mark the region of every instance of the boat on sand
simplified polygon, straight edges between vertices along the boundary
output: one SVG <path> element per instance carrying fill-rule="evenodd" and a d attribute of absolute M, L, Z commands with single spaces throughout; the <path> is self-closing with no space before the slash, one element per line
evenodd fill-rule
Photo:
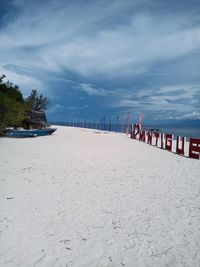
<path fill-rule="evenodd" d="M 41 136 L 50 135 L 56 131 L 58 129 L 54 128 L 48 128 L 44 129 L 40 129 L 26 130 L 8 130 L 5 135 L 5 136 L 10 137 L 19 138 L 36 137 Z"/>

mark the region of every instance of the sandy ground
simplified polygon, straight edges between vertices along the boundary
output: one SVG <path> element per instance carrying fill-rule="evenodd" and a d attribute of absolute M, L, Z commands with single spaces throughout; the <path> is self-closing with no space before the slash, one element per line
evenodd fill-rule
<path fill-rule="evenodd" d="M 52 136 L 24 139 L 0 138 L 0 266 L 16 267 L 55 266 L 97 267 L 126 266 L 132 267 L 155 266 L 188 266 L 195 267 L 200 266 L 200 161 L 179 156 L 129 138 L 125 134 L 104 133 L 92 130 L 64 127 L 58 127 L 58 131 Z"/>

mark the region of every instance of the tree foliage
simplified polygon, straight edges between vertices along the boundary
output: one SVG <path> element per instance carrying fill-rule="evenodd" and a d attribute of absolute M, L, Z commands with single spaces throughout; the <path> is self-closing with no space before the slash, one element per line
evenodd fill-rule
<path fill-rule="evenodd" d="M 26 118 L 26 110 L 24 101 L 23 96 L 18 87 L 19 86 L 14 85 L 8 81 L 5 83 L 3 83 L 3 79 L 5 78 L 5 74 L 0 77 L 0 132 L 2 132 L 5 128 L 9 126 L 16 127 L 22 124 L 22 123 Z"/>
<path fill-rule="evenodd" d="M 29 109 L 32 110 L 38 111 L 40 110 L 44 110 L 46 109 L 49 102 L 47 98 L 42 95 L 43 94 L 38 95 L 37 90 L 32 90 L 31 94 L 30 95 L 26 100 L 26 103 Z"/>

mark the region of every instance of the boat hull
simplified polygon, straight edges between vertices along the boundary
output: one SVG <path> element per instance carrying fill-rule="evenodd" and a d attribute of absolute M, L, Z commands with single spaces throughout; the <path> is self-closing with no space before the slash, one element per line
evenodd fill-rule
<path fill-rule="evenodd" d="M 41 129 L 31 130 L 9 130 L 6 134 L 7 137 L 23 138 L 32 137 L 43 136 L 50 135 L 58 129 L 55 128 L 48 128 L 50 129 L 46 129 L 40 130 Z"/>

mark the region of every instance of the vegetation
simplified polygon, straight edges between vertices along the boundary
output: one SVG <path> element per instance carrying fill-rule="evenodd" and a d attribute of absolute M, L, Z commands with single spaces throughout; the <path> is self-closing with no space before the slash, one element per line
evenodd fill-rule
<path fill-rule="evenodd" d="M 31 94 L 30 95 L 27 99 L 24 99 L 22 94 L 17 85 L 14 85 L 8 81 L 3 83 L 3 79 L 7 76 L 3 75 L 0 78 L 0 134 L 1 134 L 5 131 L 7 127 L 12 127 L 16 128 L 16 127 L 25 125 L 26 122 L 29 118 L 29 112 L 33 110 L 43 110 L 47 109 L 48 99 L 42 95 L 38 96 L 37 90 L 32 90 Z"/>
<path fill-rule="evenodd" d="M 44 110 L 46 109 L 49 102 L 48 99 L 41 94 L 42 95 L 38 96 L 37 90 L 32 90 L 31 94 L 30 95 L 26 100 L 26 102 L 27 106 L 31 109 L 30 110 L 40 111 L 38 110 Z"/>

